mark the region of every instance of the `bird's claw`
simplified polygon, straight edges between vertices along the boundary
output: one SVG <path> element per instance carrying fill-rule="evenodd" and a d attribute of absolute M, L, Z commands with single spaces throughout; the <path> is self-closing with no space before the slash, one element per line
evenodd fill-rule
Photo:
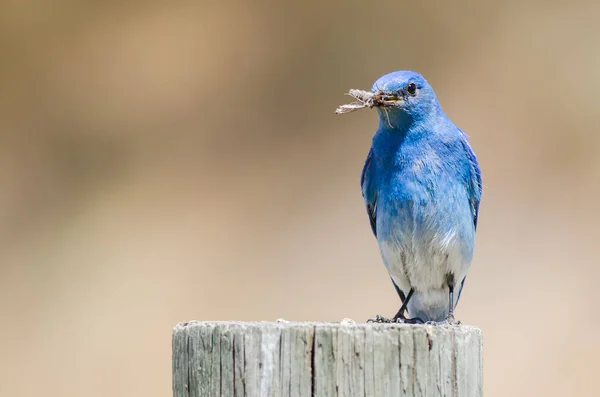
<path fill-rule="evenodd" d="M 401 316 L 403 317 L 398 317 L 394 319 L 395 324 L 396 323 L 407 324 L 423 324 L 425 323 L 421 318 L 417 317 L 412 318 L 408 318 Z"/>
<path fill-rule="evenodd" d="M 407 318 L 403 316 L 400 316 L 392 318 L 387 318 L 380 315 L 376 315 L 375 317 L 367 320 L 367 323 L 378 323 L 380 324 L 385 323 L 408 324 L 426 324 L 422 319 L 418 317 L 412 318 Z"/>
<path fill-rule="evenodd" d="M 394 321 L 395 320 L 384 317 L 380 315 L 377 315 L 373 318 L 371 318 L 367 320 L 367 323 L 393 323 Z"/>

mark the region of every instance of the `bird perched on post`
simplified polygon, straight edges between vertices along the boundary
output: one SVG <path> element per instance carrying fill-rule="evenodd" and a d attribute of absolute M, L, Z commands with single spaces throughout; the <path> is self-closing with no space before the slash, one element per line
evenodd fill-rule
<path fill-rule="evenodd" d="M 375 133 L 361 176 L 362 193 L 373 233 L 377 239 L 382 258 L 402 303 L 401 308 L 391 320 L 378 316 L 374 321 L 417 322 L 454 322 L 453 312 L 460 296 L 473 255 L 479 205 L 482 193 L 481 173 L 476 157 L 464 133 L 445 115 L 432 88 L 420 74 L 412 71 L 398 71 L 380 77 L 374 84 L 371 92 L 352 90 L 350 94 L 360 102 L 338 108 L 339 114 L 365 107 L 376 108 L 379 116 L 379 128 Z"/>

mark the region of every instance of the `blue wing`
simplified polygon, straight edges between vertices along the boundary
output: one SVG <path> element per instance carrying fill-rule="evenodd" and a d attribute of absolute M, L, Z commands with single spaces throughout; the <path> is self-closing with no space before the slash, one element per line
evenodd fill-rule
<path fill-rule="evenodd" d="M 362 194 L 364 199 L 372 230 L 376 238 L 377 237 L 376 222 L 377 200 L 376 190 L 373 182 L 372 157 L 372 150 L 370 150 L 366 159 L 361 175 L 361 184 Z"/>
<path fill-rule="evenodd" d="M 467 177 L 467 182 L 469 198 L 469 204 L 470 202 L 473 218 L 474 226 L 477 227 L 479 207 L 482 194 L 482 186 L 481 171 L 475 154 L 468 142 L 465 134 L 461 131 L 465 137 L 462 141 L 469 163 L 470 168 Z"/>
<path fill-rule="evenodd" d="M 464 137 L 462 141 L 469 163 L 469 172 L 467 178 L 469 201 L 471 207 L 473 218 L 474 227 L 477 228 L 479 207 L 482 195 L 482 184 L 481 171 L 475 154 L 468 142 L 466 136 L 462 130 L 460 130 Z M 465 276 L 461 282 L 458 292 L 456 303 L 459 301 L 464 285 L 466 278 Z"/>
<path fill-rule="evenodd" d="M 361 185 L 362 193 L 365 203 L 371 227 L 376 238 L 377 236 L 376 220 L 377 204 L 377 192 L 374 181 L 374 168 L 372 165 L 372 156 L 373 158 L 372 150 L 370 150 L 366 159 L 361 175 Z M 402 302 L 404 302 L 406 294 L 401 290 L 392 279 L 394 287 Z"/>

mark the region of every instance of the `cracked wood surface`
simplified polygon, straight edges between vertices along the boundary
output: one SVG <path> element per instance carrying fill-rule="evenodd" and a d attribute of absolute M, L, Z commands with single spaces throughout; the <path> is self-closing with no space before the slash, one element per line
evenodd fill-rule
<path fill-rule="evenodd" d="M 479 329 L 469 326 L 442 326 L 397 324 L 256 322 L 189 322 L 176 325 L 173 332 L 173 392 L 175 397 L 373 397 L 386 396 L 434 397 L 438 396 L 459 397 L 482 397 L 482 334 Z"/>

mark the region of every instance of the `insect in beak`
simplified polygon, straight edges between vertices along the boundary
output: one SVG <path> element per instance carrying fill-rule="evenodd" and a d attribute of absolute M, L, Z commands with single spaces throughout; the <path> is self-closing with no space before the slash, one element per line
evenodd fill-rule
<path fill-rule="evenodd" d="M 339 106 L 334 113 L 341 114 L 348 113 L 366 108 L 381 107 L 390 107 L 395 105 L 398 101 L 402 101 L 404 98 L 395 94 L 389 94 L 382 91 L 378 91 L 374 93 L 367 91 L 355 89 L 351 89 L 347 95 L 351 96 L 358 101 Z"/>

